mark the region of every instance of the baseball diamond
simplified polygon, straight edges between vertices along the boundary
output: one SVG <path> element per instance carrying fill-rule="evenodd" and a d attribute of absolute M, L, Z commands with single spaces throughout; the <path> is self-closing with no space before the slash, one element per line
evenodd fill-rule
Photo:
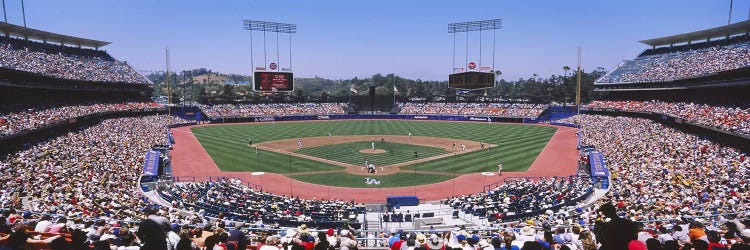
<path fill-rule="evenodd" d="M 245 176 L 248 172 L 262 172 L 266 174 L 248 176 L 244 179 L 263 185 L 265 190 L 278 188 L 287 189 L 279 192 L 304 196 L 308 189 L 294 188 L 297 184 L 318 186 L 327 190 L 333 187 L 380 190 L 442 183 L 446 185 L 455 180 L 479 175 L 482 180 L 474 182 L 461 181 L 463 187 L 471 187 L 475 190 L 486 184 L 492 183 L 511 176 L 539 176 L 556 171 L 535 174 L 529 172 L 529 168 L 557 132 L 574 133 L 574 129 L 562 127 L 516 124 L 471 122 L 388 120 L 337 120 L 329 121 L 269 122 L 237 124 L 203 125 L 175 129 L 175 136 L 194 136 L 197 145 L 190 146 L 197 151 L 205 151 L 206 157 L 218 168 L 211 175 Z M 195 171 L 189 166 L 201 161 L 195 152 L 185 152 L 191 156 L 175 157 L 175 161 L 181 161 L 185 158 L 191 158 L 180 166 L 188 165 L 175 170 L 175 175 L 208 175 L 203 171 Z M 546 166 L 567 173 L 572 173 L 576 163 L 574 158 L 566 157 L 571 159 Z M 481 176 L 480 172 L 495 172 L 499 161 L 504 162 L 504 176 Z M 374 142 L 376 149 L 385 150 L 380 154 L 365 154 L 358 151 L 369 150 Z M 368 173 L 365 169 L 365 160 L 376 165 L 376 173 Z M 570 150 L 575 150 L 574 139 L 565 143 Z M 176 145 L 173 154 L 182 155 L 181 145 Z M 367 184 L 365 178 L 378 180 L 378 185 Z M 449 196 L 454 192 L 445 192 L 441 197 Z M 298 141 L 303 142 L 304 147 L 299 148 Z M 309 194 L 318 198 L 323 194 Z M 373 200 L 384 199 L 380 196 Z"/>

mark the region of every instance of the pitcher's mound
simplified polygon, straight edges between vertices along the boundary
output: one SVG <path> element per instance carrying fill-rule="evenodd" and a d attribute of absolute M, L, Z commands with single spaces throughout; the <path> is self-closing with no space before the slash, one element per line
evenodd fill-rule
<path fill-rule="evenodd" d="M 378 154 L 385 153 L 386 151 L 382 149 L 363 149 L 358 151 L 361 153 L 370 154 Z"/>

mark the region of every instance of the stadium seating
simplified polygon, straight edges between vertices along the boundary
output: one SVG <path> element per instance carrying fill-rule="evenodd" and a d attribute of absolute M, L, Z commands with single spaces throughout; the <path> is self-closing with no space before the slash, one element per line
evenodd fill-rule
<path fill-rule="evenodd" d="M 643 112 L 651 112 L 669 115 L 678 118 L 695 123 L 745 135 L 750 135 L 750 109 L 746 106 L 742 107 L 734 106 L 721 106 L 680 102 L 642 101 L 594 101 L 584 106 L 588 108 L 606 108 L 626 111 Z"/>
<path fill-rule="evenodd" d="M 237 105 L 229 104 L 201 105 L 199 106 L 204 113 L 210 117 L 215 118 L 226 117 L 224 118 L 235 117 L 273 116 L 304 115 L 316 115 L 339 114 L 345 114 L 347 105 L 342 103 L 262 103 L 260 104 L 241 104 Z"/>
<path fill-rule="evenodd" d="M 615 69 L 597 81 L 597 84 L 610 83 L 635 83 L 664 82 L 695 78 L 743 68 L 750 66 L 750 42 L 747 37 L 743 36 L 725 41 L 707 44 L 695 44 L 676 48 L 651 50 L 643 53 L 635 59 L 626 61 L 621 64 Z"/>
<path fill-rule="evenodd" d="M 446 203 L 469 214 L 487 217 L 489 221 L 513 221 L 538 216 L 549 210 L 557 210 L 564 206 L 573 206 L 578 202 L 592 194 L 593 187 L 590 178 L 583 176 L 571 176 L 569 177 L 554 177 L 535 180 L 524 178 L 506 180 L 503 184 L 488 192 L 454 198 L 446 201 Z"/>
<path fill-rule="evenodd" d="M 3 184 L 0 207 L 20 207 L 21 196 L 30 198 L 26 207 L 33 212 L 52 213 L 91 219 L 96 219 L 107 214 L 115 219 L 137 218 L 139 208 L 145 205 L 132 188 L 137 181 L 142 165 L 144 153 L 152 146 L 163 143 L 166 137 L 164 130 L 167 120 L 165 116 L 149 116 L 141 118 L 123 118 L 107 120 L 96 126 L 45 141 L 3 158 L 0 162 L 1 179 Z"/>
<path fill-rule="evenodd" d="M 547 105 L 538 104 L 506 103 L 442 103 L 435 102 L 433 103 L 400 103 L 401 110 L 399 114 L 430 114 L 437 115 L 441 114 L 450 115 L 466 115 L 483 116 L 506 117 L 531 118 L 537 118 L 547 109 Z"/>
<path fill-rule="evenodd" d="M 744 180 L 748 178 L 746 169 L 750 166 L 750 162 L 742 151 L 724 146 L 646 119 L 592 115 L 581 115 L 582 133 L 586 135 L 582 139 L 582 145 L 593 145 L 607 157 L 607 164 L 612 174 L 611 189 L 606 200 L 617 203 L 619 211 L 628 218 L 639 221 L 659 221 L 684 220 L 686 216 L 697 216 L 732 213 L 745 214 L 749 207 L 740 204 L 743 197 L 750 193 L 750 188 Z M 561 122 L 575 123 L 579 117 L 572 117 Z M 726 217 L 709 217 L 707 220 L 726 219 Z"/>
<path fill-rule="evenodd" d="M 29 73 L 53 78 L 89 82 L 145 84 L 149 81 L 124 62 L 116 61 L 104 51 L 74 48 L 50 44 L 44 44 L 36 42 L 0 36 L 0 68 Z"/>
<path fill-rule="evenodd" d="M 158 104 L 151 102 L 126 102 L 122 103 L 96 103 L 74 104 L 64 104 L 60 103 L 52 104 L 48 103 L 35 105 L 18 103 L 14 104 L 0 104 L 0 138 L 21 132 L 35 129 L 70 119 L 103 112 L 135 110 L 160 107 Z"/>
<path fill-rule="evenodd" d="M 202 211 L 202 215 L 206 216 L 217 217 L 221 214 L 224 218 L 251 223 L 261 222 L 267 224 L 274 224 L 282 226 L 297 226 L 304 224 L 321 228 L 330 225 L 340 226 L 343 222 L 353 225 L 357 225 L 356 216 L 364 212 L 364 206 L 337 200 L 306 200 L 280 196 L 262 192 L 243 186 L 241 181 L 234 179 L 213 182 L 195 183 L 177 183 L 167 190 L 160 191 L 160 195 L 177 207 L 196 211 Z"/>
<path fill-rule="evenodd" d="M 143 160 L 141 156 L 149 147 L 162 141 L 166 119 L 163 115 L 146 117 L 110 119 L 92 127 L 43 142 L 5 158 L 0 164 L 4 186 L 0 191 L 0 207 L 28 210 L 35 213 L 55 214 L 52 218 L 6 210 L 4 216 L 9 221 L 21 218 L 30 225 L 45 225 L 32 234 L 45 233 L 41 240 L 56 239 L 50 232 L 54 226 L 68 233 L 71 243 L 129 245 L 128 234 L 106 228 L 144 228 L 135 224 L 143 216 L 168 223 L 169 235 L 185 232 L 184 237 L 200 246 L 207 244 L 195 230 L 205 226 L 211 233 L 224 234 L 234 226 L 227 227 L 225 223 L 211 223 L 208 218 L 249 223 L 240 225 L 264 225 L 270 230 L 281 226 L 296 227 L 305 224 L 318 229 L 343 226 L 343 221 L 355 225 L 354 216 L 363 212 L 364 206 L 337 200 L 306 200 L 269 194 L 246 187 L 236 180 L 227 179 L 211 182 L 178 183 L 165 185 L 158 193 L 176 209 L 159 208 L 155 211 L 132 190 Z M 628 219 L 644 222 L 645 227 L 656 230 L 644 233 L 643 237 L 655 238 L 667 234 L 683 243 L 692 242 L 669 228 L 683 227 L 693 221 L 703 221 L 708 233 L 729 221 L 750 212 L 742 200 L 750 191 L 750 187 L 745 181 L 750 163 L 741 152 L 661 125 L 653 121 L 634 118 L 584 115 L 561 121 L 572 123 L 580 119 L 583 123 L 583 144 L 594 145 L 608 157 L 608 164 L 613 173 L 611 191 L 596 206 L 609 202 L 614 203 L 619 214 Z M 439 236 L 435 240 L 459 248 L 463 243 L 457 234 L 490 242 L 495 235 L 517 235 L 509 244 L 520 245 L 535 241 L 574 246 L 590 235 L 588 231 L 548 231 L 550 238 L 535 238 L 535 234 L 527 234 L 528 230 L 540 230 L 548 226 L 565 228 L 574 223 L 590 229 L 600 218 L 596 208 L 578 209 L 574 217 L 551 214 L 552 210 L 573 204 L 590 195 L 592 186 L 589 178 L 573 176 L 529 179 L 522 178 L 512 179 L 487 192 L 448 199 L 446 203 L 469 214 L 485 217 L 492 222 L 524 220 L 523 224 L 511 224 L 517 229 L 477 233 L 469 233 L 459 230 L 449 231 L 446 238 Z M 409 213 L 388 215 L 387 221 L 407 222 L 417 217 Z M 380 242 L 383 238 L 367 238 L 364 232 L 356 234 L 360 245 L 365 245 L 372 240 Z M 744 221 L 733 220 L 733 225 L 742 227 Z M 75 240 L 76 234 L 86 235 L 90 231 L 90 236 Z M 84 219 L 65 221 L 64 217 L 76 217 Z M 352 232 L 339 230 L 334 236 Z M 426 230 L 425 234 L 441 234 Z M 271 236 L 279 231 L 267 231 Z"/>

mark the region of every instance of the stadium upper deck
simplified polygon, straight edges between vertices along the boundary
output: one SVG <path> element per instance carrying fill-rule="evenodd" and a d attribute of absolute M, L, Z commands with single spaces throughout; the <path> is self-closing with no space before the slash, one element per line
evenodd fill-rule
<path fill-rule="evenodd" d="M 741 73 L 750 66 L 750 38 L 747 33 L 750 29 L 750 21 L 743 22 L 687 33 L 641 41 L 643 44 L 652 45 L 651 49 L 645 51 L 633 60 L 626 60 L 594 83 L 600 89 L 606 88 L 610 90 L 619 88 L 611 85 L 627 85 L 621 88 L 633 88 L 633 85 L 646 84 L 656 84 L 648 87 L 675 87 L 669 83 L 692 84 L 710 82 L 715 82 L 717 77 L 723 80 L 741 79 L 748 74 Z M 730 75 L 729 79 L 722 79 L 725 75 Z"/>
<path fill-rule="evenodd" d="M 146 85 L 149 81 L 143 76 L 137 72 L 125 62 L 116 60 L 105 51 L 97 49 L 110 43 L 90 39 L 80 38 L 27 28 L 9 24 L 1 24 L 0 33 L 5 36 L 0 36 L 0 68 L 4 72 L 4 76 L 0 81 L 7 84 L 17 84 L 19 78 L 22 83 L 35 78 L 34 82 L 59 80 L 90 83 L 117 83 Z M 17 74 L 24 77 L 12 77 Z M 78 47 L 65 46 L 74 45 Z"/>

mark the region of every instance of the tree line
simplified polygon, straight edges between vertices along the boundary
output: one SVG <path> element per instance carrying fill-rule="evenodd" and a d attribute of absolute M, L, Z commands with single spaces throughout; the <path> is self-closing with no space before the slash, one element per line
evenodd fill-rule
<path fill-rule="evenodd" d="M 368 86 L 375 86 L 376 95 L 393 95 L 395 86 L 395 94 L 400 99 L 432 100 L 437 98 L 443 100 L 496 100 L 519 101 L 537 103 L 574 103 L 575 99 L 577 72 L 571 71 L 569 66 L 563 66 L 564 74 L 541 77 L 534 73 L 531 77 L 514 80 L 498 79 L 495 87 L 457 94 L 456 90 L 448 88 L 448 81 L 430 81 L 418 79 L 410 79 L 392 74 L 384 75 L 378 74 L 365 78 L 354 78 L 342 80 L 336 80 L 321 78 L 294 78 L 295 90 L 291 93 L 279 93 L 267 96 L 263 96 L 252 90 L 252 77 L 235 74 L 221 74 L 205 68 L 174 72 L 170 72 L 171 78 L 172 101 L 177 104 L 181 101 L 195 103 L 226 103 L 276 100 L 303 101 L 318 101 L 345 100 L 350 95 L 368 95 Z M 581 101 L 586 102 L 597 98 L 592 83 L 606 73 L 604 68 L 599 67 L 589 72 L 581 71 Z M 166 76 L 165 72 L 155 72 L 146 76 L 154 83 L 154 96 L 167 96 Z M 497 79 L 502 75 L 501 71 L 496 71 Z M 225 84 L 229 82 L 250 84 Z"/>

